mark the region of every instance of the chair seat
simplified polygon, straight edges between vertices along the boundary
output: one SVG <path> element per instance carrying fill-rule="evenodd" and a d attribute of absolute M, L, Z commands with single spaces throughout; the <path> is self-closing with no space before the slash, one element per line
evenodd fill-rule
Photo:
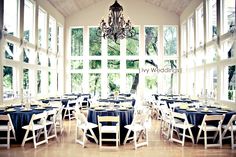
<path fill-rule="evenodd" d="M 44 127 L 44 126 L 39 124 L 35 124 L 34 127 L 34 129 L 30 126 L 28 125 L 21 127 L 26 130 L 28 130 L 26 129 L 33 130 L 37 130 L 45 128 Z"/>
<path fill-rule="evenodd" d="M 8 131 L 8 126 L 6 125 L 0 125 L 0 131 Z M 10 131 L 12 128 L 13 127 L 9 127 Z"/>
<path fill-rule="evenodd" d="M 134 124 L 136 125 L 128 125 L 124 126 L 124 127 L 133 131 L 140 131 L 144 129 L 145 129 L 142 125 L 138 124 Z"/>
<path fill-rule="evenodd" d="M 191 124 L 186 125 L 184 122 L 178 122 L 177 124 L 176 122 L 174 126 L 178 128 L 184 128 L 185 129 L 189 127 L 191 128 L 195 126 Z"/>
<path fill-rule="evenodd" d="M 84 123 L 79 125 L 79 127 L 83 129 L 87 129 L 91 128 L 92 129 L 98 127 L 96 124 L 88 122 L 89 123 Z"/>
<path fill-rule="evenodd" d="M 117 127 L 115 126 L 102 126 L 100 131 L 103 133 L 117 133 Z"/>
<path fill-rule="evenodd" d="M 236 125 L 233 125 L 233 131 L 236 131 Z M 228 126 L 226 125 L 222 125 L 222 129 L 223 127 L 224 129 Z M 231 131 L 231 127 L 230 125 L 228 129 Z"/>
<path fill-rule="evenodd" d="M 205 130 L 205 127 L 202 128 L 203 131 L 218 131 L 219 130 L 218 127 L 210 125 L 207 125 Z M 199 125 L 198 127 L 200 128 L 202 126 Z"/>

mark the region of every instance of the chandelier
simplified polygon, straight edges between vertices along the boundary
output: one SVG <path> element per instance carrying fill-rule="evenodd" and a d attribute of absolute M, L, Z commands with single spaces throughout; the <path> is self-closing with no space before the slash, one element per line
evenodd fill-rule
<path fill-rule="evenodd" d="M 123 12 L 123 8 L 116 0 L 114 4 L 110 6 L 109 11 L 108 21 L 107 25 L 103 18 L 98 29 L 97 30 L 96 34 L 99 36 L 105 38 L 103 39 L 108 38 L 114 40 L 115 42 L 119 39 L 123 39 L 126 37 L 131 37 L 135 36 L 136 32 L 134 28 L 134 27 L 131 26 L 131 23 L 129 19 L 128 18 L 127 23 L 125 20 L 122 13 Z"/>

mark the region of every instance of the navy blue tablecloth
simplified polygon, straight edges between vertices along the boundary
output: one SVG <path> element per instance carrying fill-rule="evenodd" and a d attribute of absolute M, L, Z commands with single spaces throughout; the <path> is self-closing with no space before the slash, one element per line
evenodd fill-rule
<path fill-rule="evenodd" d="M 116 104 L 124 102 L 131 102 L 132 106 L 134 106 L 136 101 L 134 100 L 136 99 L 100 99 L 97 101 L 101 102 L 105 102 L 116 103 Z"/>
<path fill-rule="evenodd" d="M 193 124 L 194 126 L 192 129 L 194 138 L 196 139 L 197 137 L 198 129 L 199 131 L 198 125 L 201 125 L 203 119 L 205 115 L 205 114 L 210 115 L 220 115 L 225 114 L 225 118 L 224 119 L 223 124 L 227 124 L 234 113 L 235 115 L 236 113 L 235 111 L 229 111 L 225 113 L 217 111 L 217 110 L 221 110 L 217 108 L 209 108 L 210 111 L 213 111 L 211 112 L 202 112 L 203 108 L 204 107 L 201 107 L 195 111 L 191 111 L 180 109 L 178 106 L 176 109 L 175 107 L 175 112 L 184 113 L 186 114 L 188 119 L 189 123 Z"/>
<path fill-rule="evenodd" d="M 30 121 L 33 114 L 36 114 L 41 113 L 46 110 L 50 110 L 54 108 L 50 107 L 46 107 L 48 108 L 38 110 L 34 109 L 37 106 L 31 106 L 32 110 L 28 111 L 21 111 L 21 108 L 19 107 L 15 107 L 13 108 L 17 111 L 11 112 L 4 111 L 2 110 L 0 111 L 0 115 L 7 114 L 9 113 L 15 130 L 16 136 L 16 143 L 21 143 L 23 139 L 25 134 L 25 130 L 21 128 L 23 127 L 21 126 L 28 125 Z"/>
<path fill-rule="evenodd" d="M 89 109 L 88 114 L 88 122 L 92 122 L 93 123 L 98 124 L 97 116 L 119 116 L 120 118 L 120 143 L 122 144 L 124 140 L 128 130 L 123 126 L 128 125 L 132 123 L 133 117 L 134 109 L 120 110 L 116 109 L 116 110 L 109 111 L 105 110 L 99 110 Z M 94 128 L 96 129 L 93 129 L 96 136 L 99 141 L 99 135 L 98 128 Z"/>
<path fill-rule="evenodd" d="M 198 102 L 198 100 L 184 99 L 161 99 L 161 101 L 165 101 L 168 107 L 169 107 L 169 103 L 170 104 L 177 102 L 189 103 Z"/>

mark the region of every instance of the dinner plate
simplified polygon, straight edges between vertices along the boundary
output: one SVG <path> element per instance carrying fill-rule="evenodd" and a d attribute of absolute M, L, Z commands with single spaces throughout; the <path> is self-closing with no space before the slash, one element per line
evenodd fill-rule
<path fill-rule="evenodd" d="M 228 111 L 224 110 L 216 110 L 216 112 L 225 113 L 229 112 Z"/>
<path fill-rule="evenodd" d="M 13 109 L 9 109 L 5 110 L 5 112 L 15 112 L 17 110 Z"/>
<path fill-rule="evenodd" d="M 44 110 L 46 108 L 41 108 L 43 107 L 39 108 L 35 108 L 35 110 Z"/>

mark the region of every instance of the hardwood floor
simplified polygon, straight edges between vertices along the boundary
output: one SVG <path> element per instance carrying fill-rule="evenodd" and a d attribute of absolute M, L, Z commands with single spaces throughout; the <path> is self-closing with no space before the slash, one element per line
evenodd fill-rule
<path fill-rule="evenodd" d="M 133 149 L 133 143 L 127 143 L 124 147 L 124 145 L 119 146 L 119 150 L 112 150 L 108 149 L 104 150 L 100 150 L 98 145 L 95 144 L 88 141 L 86 148 L 82 148 L 80 144 L 75 144 L 74 139 L 75 135 L 75 119 L 70 122 L 65 120 L 65 128 L 64 132 L 62 136 L 59 135 L 58 139 L 51 139 L 48 144 L 44 144 L 39 146 L 35 149 L 33 148 L 33 144 L 31 141 L 26 143 L 26 144 L 23 148 L 18 144 L 11 144 L 11 148 L 8 150 L 5 148 L 0 147 L 0 157 L 94 157 L 92 156 L 101 157 L 147 157 L 173 157 L 184 156 L 188 157 L 192 156 L 199 157 L 219 156 L 236 157 L 236 150 L 231 150 L 230 144 L 223 144 L 223 149 L 217 148 L 210 148 L 205 150 L 203 144 L 193 144 L 188 140 L 183 148 L 180 144 L 170 142 L 162 137 L 160 137 L 159 130 L 160 122 L 156 120 L 152 120 L 152 127 L 149 132 L 149 144 L 147 148 L 147 146 L 141 147 L 136 150 Z"/>

